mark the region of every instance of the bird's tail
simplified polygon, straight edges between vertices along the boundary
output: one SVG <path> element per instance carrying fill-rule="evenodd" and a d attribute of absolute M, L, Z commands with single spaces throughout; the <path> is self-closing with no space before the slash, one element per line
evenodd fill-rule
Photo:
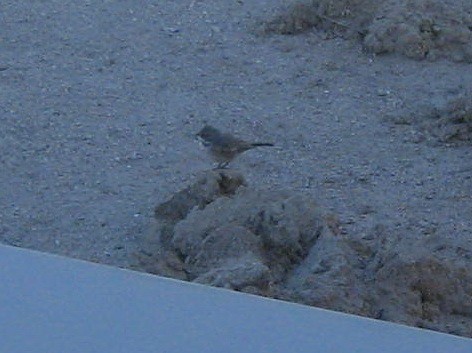
<path fill-rule="evenodd" d="M 252 148 L 253 147 L 266 146 L 274 146 L 274 144 L 270 143 L 251 143 Z"/>

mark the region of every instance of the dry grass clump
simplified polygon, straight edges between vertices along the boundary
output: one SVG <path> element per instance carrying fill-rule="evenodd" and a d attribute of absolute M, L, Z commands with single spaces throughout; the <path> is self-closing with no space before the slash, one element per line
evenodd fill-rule
<path fill-rule="evenodd" d="M 371 52 L 378 54 L 396 52 L 417 60 L 425 59 L 432 60 L 444 58 L 459 62 L 467 62 L 472 63 L 472 2 L 468 0 L 340 0 L 304 0 L 295 2 L 283 10 L 275 17 L 263 23 L 263 32 L 290 35 L 297 34 L 315 28 L 339 33 L 348 38 L 360 38 L 364 47 Z"/>

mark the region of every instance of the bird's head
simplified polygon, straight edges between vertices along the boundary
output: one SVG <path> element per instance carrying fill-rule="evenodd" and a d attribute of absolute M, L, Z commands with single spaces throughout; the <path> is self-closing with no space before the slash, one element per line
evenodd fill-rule
<path fill-rule="evenodd" d="M 221 133 L 215 128 L 209 125 L 205 125 L 195 136 L 205 144 L 209 143 L 216 137 Z"/>

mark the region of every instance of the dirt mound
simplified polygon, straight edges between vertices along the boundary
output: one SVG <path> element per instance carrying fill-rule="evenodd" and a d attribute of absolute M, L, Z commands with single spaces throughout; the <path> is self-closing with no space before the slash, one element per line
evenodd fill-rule
<path fill-rule="evenodd" d="M 425 125 L 428 130 L 442 142 L 465 142 L 472 143 L 472 94 L 468 94 L 452 100 L 443 108 L 439 109 L 433 109 L 426 114 L 426 121 Z"/>
<path fill-rule="evenodd" d="M 288 271 L 305 257 L 315 240 L 324 232 L 330 231 L 325 225 L 320 211 L 313 201 L 287 191 L 268 192 L 252 190 L 244 186 L 244 178 L 237 172 L 225 170 L 208 172 L 193 185 L 175 195 L 172 199 L 156 208 L 156 219 L 159 223 L 151 235 L 159 239 L 159 243 L 164 252 L 149 255 L 148 264 L 154 260 L 159 264 L 153 271 L 157 273 L 174 277 L 179 270 L 177 277 L 202 283 L 271 295 L 270 285 L 282 281 Z M 171 212 L 179 217 L 169 218 L 167 210 L 180 210 L 185 212 Z M 226 185 L 240 185 L 228 193 Z M 182 207 L 183 199 L 187 200 L 187 205 Z M 206 197 L 192 196 L 200 193 Z"/>
<path fill-rule="evenodd" d="M 415 125 L 419 135 L 412 136 L 412 141 L 416 140 L 421 141 L 428 139 L 433 141 L 452 145 L 467 144 L 472 143 L 472 92 L 463 92 L 462 94 L 451 97 L 445 97 L 433 100 L 427 104 L 415 104 L 405 113 L 401 112 L 387 118 L 392 122 L 399 125 Z"/>
<path fill-rule="evenodd" d="M 465 336 L 472 337 L 472 277 L 471 270 L 472 248 L 470 243 L 459 243 L 446 237 L 437 235 L 429 238 L 412 240 L 404 239 L 398 239 L 385 249 L 379 249 L 371 266 L 366 272 L 371 275 L 375 282 L 375 297 L 373 298 L 375 306 L 380 309 L 379 318 L 389 321 L 404 323 L 409 325 L 438 330 Z"/>
<path fill-rule="evenodd" d="M 472 2 L 465 0 L 384 0 L 380 1 L 368 0 L 311 0 L 294 3 L 276 17 L 264 23 L 262 31 L 284 34 L 296 34 L 314 27 L 335 31 L 351 38 L 360 38 L 365 48 L 370 51 L 377 54 L 388 53 L 400 53 L 410 58 L 434 60 L 444 58 L 459 62 L 472 62 Z"/>
<path fill-rule="evenodd" d="M 346 312 L 472 337 L 472 243 L 453 240 L 438 235 L 418 238 L 393 233 L 379 224 L 369 234 L 347 235 L 339 229 L 332 215 L 327 216 L 312 199 L 290 191 L 261 191 L 247 188 L 242 175 L 235 171 L 209 171 L 194 184 L 178 193 L 168 201 L 156 207 L 156 222 L 137 268 L 158 274 Z"/>

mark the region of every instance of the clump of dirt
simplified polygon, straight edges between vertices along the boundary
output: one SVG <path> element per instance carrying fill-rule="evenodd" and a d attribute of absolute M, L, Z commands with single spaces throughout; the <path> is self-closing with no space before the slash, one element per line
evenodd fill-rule
<path fill-rule="evenodd" d="M 415 125 L 422 137 L 420 140 L 428 139 L 436 142 L 449 144 L 451 145 L 468 144 L 472 143 L 472 92 L 463 92 L 462 94 L 451 97 L 446 97 L 438 102 L 432 102 L 427 105 L 417 105 L 408 109 L 406 114 L 401 113 L 391 117 L 391 121 L 396 124 L 403 125 Z"/>
<path fill-rule="evenodd" d="M 451 239 L 443 235 L 419 236 L 400 234 L 379 224 L 366 234 L 347 234 L 341 231 L 335 217 L 329 216 L 311 198 L 289 190 L 255 190 L 246 186 L 242 174 L 229 170 L 214 170 L 205 173 L 192 185 L 177 193 L 168 201 L 156 207 L 155 222 L 136 268 L 165 276 L 237 290 L 365 316 L 472 337 L 472 244 L 469 240 Z"/>
<path fill-rule="evenodd" d="M 435 109 L 428 114 L 426 126 L 431 132 L 435 136 L 441 141 L 449 143 L 460 142 L 472 143 L 472 95 L 466 95 L 452 100 L 442 109 Z"/>
<path fill-rule="evenodd" d="M 383 0 L 379 1 L 371 0 L 341 0 L 337 1 L 327 0 L 296 1 L 276 17 L 265 22 L 262 27 L 264 32 L 272 32 L 282 34 L 296 34 L 314 27 L 329 30 L 341 31 L 346 38 L 360 38 L 364 47 L 375 54 L 392 53 L 399 53 L 411 58 L 419 60 L 423 59 L 434 60 L 445 58 L 458 62 L 472 63 L 472 2 L 465 0 Z"/>
<path fill-rule="evenodd" d="M 347 34 L 348 36 L 365 35 L 363 31 L 371 21 L 372 15 L 376 10 L 379 3 L 371 0 L 363 0 L 351 1 L 347 0 L 335 1 L 320 1 L 307 0 L 303 1 L 297 1 L 288 6 L 279 13 L 276 17 L 262 23 L 261 28 L 263 33 L 275 33 L 291 35 L 304 32 L 314 27 L 330 31 L 334 31 L 339 30 L 339 33 Z"/>
<path fill-rule="evenodd" d="M 397 239 L 385 248 L 377 249 L 375 257 L 367 271 L 374 276 L 376 294 L 373 298 L 376 307 L 380 309 L 379 318 L 390 321 L 472 337 L 472 281 L 470 260 L 472 255 L 470 242 L 465 242 L 448 239 L 443 235 L 438 234 L 429 237 L 411 240 L 406 238 Z"/>
<path fill-rule="evenodd" d="M 330 232 L 329 228 L 324 222 L 321 212 L 314 202 L 298 194 L 287 191 L 260 191 L 250 189 L 244 186 L 244 179 L 239 173 L 229 170 L 210 171 L 198 179 L 196 183 L 178 193 L 168 201 L 156 207 L 156 215 L 157 226 L 153 228 L 150 235 L 159 241 L 161 251 L 155 254 L 149 253 L 147 258 L 140 256 L 145 269 L 159 274 L 217 286 L 267 295 L 271 295 L 270 284 L 280 282 L 291 268 L 303 260 L 314 241 L 323 233 Z M 178 210 L 182 212 L 173 213 L 170 219 L 168 210 Z M 231 193 L 226 192 L 227 188 L 220 185 L 231 185 Z M 154 269 L 150 265 L 153 261 L 156 265 Z M 150 247 L 146 244 L 145 248 L 148 252 Z M 199 193 L 205 197 L 198 197 Z"/>
<path fill-rule="evenodd" d="M 471 1 L 451 0 L 389 0 L 382 2 L 384 6 L 379 7 L 368 29 L 368 33 L 363 42 L 366 48 L 376 53 L 398 52 L 414 59 L 427 59 L 434 60 L 440 58 L 446 58 L 459 62 L 472 62 L 472 5 Z"/>
<path fill-rule="evenodd" d="M 178 192 L 169 200 L 156 206 L 154 212 L 154 218 L 147 236 L 143 240 L 142 250 L 136 254 L 136 263 L 132 265 L 134 269 L 184 280 L 188 280 L 187 273 L 181 260 L 182 253 L 177 251 L 173 243 L 174 230 L 178 223 L 185 219 L 193 210 L 203 209 L 216 200 L 222 197 L 228 197 L 235 194 L 238 189 L 246 184 L 243 175 L 237 171 L 227 170 L 221 171 L 216 170 L 206 173 L 198 178 L 197 182 Z"/>

